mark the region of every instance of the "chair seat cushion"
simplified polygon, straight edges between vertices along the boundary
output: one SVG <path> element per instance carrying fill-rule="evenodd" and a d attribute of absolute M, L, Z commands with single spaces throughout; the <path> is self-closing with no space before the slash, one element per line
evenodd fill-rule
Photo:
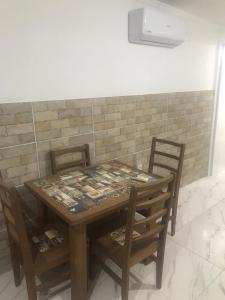
<path fill-rule="evenodd" d="M 33 254 L 34 258 L 35 270 L 39 273 L 45 272 L 47 270 L 69 260 L 69 254 L 68 237 L 66 231 L 60 229 L 56 227 L 52 224 L 48 224 L 43 228 L 35 229 L 30 237 L 32 245 Z"/>
<path fill-rule="evenodd" d="M 61 232 L 57 229 L 53 227 L 50 227 L 46 228 L 46 226 L 44 230 L 37 229 L 35 230 L 36 234 L 32 234 L 31 238 L 34 249 L 35 248 L 41 253 L 43 253 L 49 251 L 49 250 L 58 246 L 60 246 L 60 244 L 62 244 L 65 238 Z"/>

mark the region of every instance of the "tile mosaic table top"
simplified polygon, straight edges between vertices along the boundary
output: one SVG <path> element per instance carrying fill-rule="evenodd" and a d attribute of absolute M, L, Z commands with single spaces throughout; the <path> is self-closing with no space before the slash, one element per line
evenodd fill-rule
<path fill-rule="evenodd" d="M 76 213 L 87 210 L 91 207 L 98 205 L 102 202 L 113 197 L 117 197 L 123 193 L 128 193 L 129 189 L 132 184 L 138 184 L 150 182 L 155 179 L 151 176 L 139 170 L 134 169 L 117 161 L 111 161 L 113 162 L 103 164 L 85 169 L 81 169 L 69 172 L 63 175 L 59 175 L 54 181 L 50 178 L 42 179 L 36 181 L 33 183 L 49 196 L 54 198 L 55 200 L 63 205 L 72 213 Z"/>

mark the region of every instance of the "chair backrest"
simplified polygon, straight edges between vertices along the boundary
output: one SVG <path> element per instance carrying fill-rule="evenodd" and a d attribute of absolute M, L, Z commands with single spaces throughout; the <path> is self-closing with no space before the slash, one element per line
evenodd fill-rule
<path fill-rule="evenodd" d="M 84 145 L 67 148 L 62 149 L 58 150 L 54 150 L 50 151 L 50 155 L 52 168 L 52 173 L 55 174 L 61 171 L 63 171 L 78 167 L 86 167 L 90 165 L 90 159 L 89 146 L 88 144 L 84 144 Z"/>
<path fill-rule="evenodd" d="M 160 249 L 164 251 L 168 224 L 172 204 L 174 184 L 174 176 L 172 174 L 164 178 L 154 181 L 141 187 L 136 187 L 132 186 L 131 191 L 127 219 L 125 241 L 125 256 L 129 262 L 133 247 L 138 246 L 141 250 L 146 244 L 156 246 L 155 251 Z M 150 212 L 149 216 L 140 220 L 135 220 L 135 212 L 137 212 L 144 209 L 148 209 Z M 132 235 L 137 229 L 138 235 Z M 144 228 L 144 231 L 139 230 L 140 227 Z"/>
<path fill-rule="evenodd" d="M 24 219 L 22 210 L 21 205 L 21 201 L 19 196 L 15 188 L 9 188 L 0 181 L 0 200 L 2 207 L 3 214 L 7 230 L 9 241 L 10 247 L 16 244 L 23 258 L 24 263 L 29 263 L 31 266 L 33 262 L 31 251 L 31 246 L 28 237 Z"/>
<path fill-rule="evenodd" d="M 152 142 L 151 152 L 149 164 L 149 173 L 154 173 L 156 174 L 158 172 L 154 172 L 154 167 L 171 172 L 175 175 L 175 186 L 174 191 L 175 197 L 178 197 L 181 178 L 183 165 L 185 148 L 185 144 L 178 143 L 171 141 L 162 139 L 158 139 L 155 137 L 153 137 Z M 160 146 L 164 148 L 160 150 Z M 164 158 L 165 162 L 161 162 Z"/>

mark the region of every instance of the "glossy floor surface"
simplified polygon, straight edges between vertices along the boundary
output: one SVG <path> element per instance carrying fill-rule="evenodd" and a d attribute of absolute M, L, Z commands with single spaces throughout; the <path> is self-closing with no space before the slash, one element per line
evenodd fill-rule
<path fill-rule="evenodd" d="M 192 300 L 225 300 L 225 173 L 214 177 L 204 178 L 181 189 L 179 201 L 179 209 L 177 223 L 177 232 L 175 237 L 168 236 L 166 250 L 163 280 L 163 286 L 160 291 L 155 289 L 155 268 L 154 263 L 148 266 L 138 265 L 131 269 L 130 289 L 129 300 Z M 120 287 L 106 274 L 102 272 L 99 277 L 91 298 L 91 300 L 120 300 Z M 0 300 L 27 300 L 25 280 L 19 288 L 15 288 L 11 271 L 0 275 Z M 50 299 L 55 300 L 70 300 L 70 289 Z"/>

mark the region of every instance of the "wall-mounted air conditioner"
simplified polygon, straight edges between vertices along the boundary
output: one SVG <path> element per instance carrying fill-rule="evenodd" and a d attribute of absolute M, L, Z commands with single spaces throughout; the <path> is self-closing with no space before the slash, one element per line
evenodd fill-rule
<path fill-rule="evenodd" d="M 129 12 L 129 42 L 133 43 L 157 46 L 171 48 L 175 47 L 179 45 L 184 42 L 184 27 L 180 19 L 175 16 L 170 15 L 163 12 L 153 7 L 151 8 L 145 8 L 134 10 Z"/>

